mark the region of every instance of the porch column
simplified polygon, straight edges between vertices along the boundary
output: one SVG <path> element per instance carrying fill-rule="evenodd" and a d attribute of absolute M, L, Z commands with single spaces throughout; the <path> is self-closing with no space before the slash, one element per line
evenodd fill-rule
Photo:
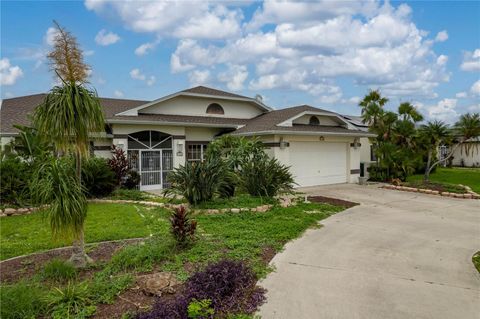
<path fill-rule="evenodd" d="M 177 169 L 180 165 L 184 165 L 186 161 L 186 149 L 185 144 L 186 138 L 183 134 L 182 136 L 179 135 L 175 136 L 174 134 L 173 139 L 173 143 L 172 148 L 173 154 L 173 167 Z"/>

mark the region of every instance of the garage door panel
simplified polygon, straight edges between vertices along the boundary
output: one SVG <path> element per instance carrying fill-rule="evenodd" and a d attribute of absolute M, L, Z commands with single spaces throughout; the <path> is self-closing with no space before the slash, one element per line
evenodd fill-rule
<path fill-rule="evenodd" d="M 292 142 L 290 145 L 290 156 L 291 170 L 296 182 L 300 186 L 309 186 L 331 184 L 342 183 L 346 183 L 347 179 L 347 166 L 346 151 L 347 153 L 346 143 L 309 142 Z"/>

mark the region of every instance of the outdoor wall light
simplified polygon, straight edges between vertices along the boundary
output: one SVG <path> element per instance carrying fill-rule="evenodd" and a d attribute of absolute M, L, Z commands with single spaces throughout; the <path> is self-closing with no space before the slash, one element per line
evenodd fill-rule
<path fill-rule="evenodd" d="M 183 156 L 183 143 L 182 141 L 178 141 L 177 144 L 177 151 L 176 155 L 180 157 Z"/>
<path fill-rule="evenodd" d="M 324 136 L 320 136 L 319 139 L 320 141 L 324 141 L 325 140 Z"/>
<path fill-rule="evenodd" d="M 279 144 L 281 150 L 282 148 L 282 150 L 286 148 L 288 144 L 288 143 L 283 140 L 283 138 L 281 138 Z"/>

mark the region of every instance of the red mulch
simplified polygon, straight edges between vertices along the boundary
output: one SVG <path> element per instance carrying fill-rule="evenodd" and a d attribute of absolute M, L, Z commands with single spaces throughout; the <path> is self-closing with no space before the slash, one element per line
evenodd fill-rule
<path fill-rule="evenodd" d="M 341 206 L 346 208 L 350 208 L 360 204 L 358 203 L 352 202 L 344 200 L 333 198 L 321 196 L 311 196 L 307 197 L 307 199 L 312 202 L 323 203 L 325 203 L 337 206 Z"/>
<path fill-rule="evenodd" d="M 27 279 L 33 276 L 42 268 L 44 264 L 55 258 L 66 260 L 68 260 L 72 252 L 72 248 L 65 248 L 67 249 L 52 250 L 41 253 L 34 254 L 5 261 L 0 262 L 0 283 L 4 284 L 17 282 L 21 279 Z M 125 246 L 142 240 L 140 239 L 135 239 L 131 240 L 128 240 L 95 244 L 91 245 L 95 248 L 89 250 L 87 245 L 88 254 L 96 263 L 100 264 L 109 260 L 115 252 Z M 81 280 L 82 279 L 90 277 L 95 271 L 95 269 L 88 268 L 81 271 L 79 275 Z"/>

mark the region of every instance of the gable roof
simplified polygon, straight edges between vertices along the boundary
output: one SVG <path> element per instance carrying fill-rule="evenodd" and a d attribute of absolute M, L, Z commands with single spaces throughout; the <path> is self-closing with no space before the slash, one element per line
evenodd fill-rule
<path fill-rule="evenodd" d="M 207 87 L 203 86 L 198 86 L 196 87 L 177 92 L 146 103 L 137 107 L 117 113 L 117 115 L 133 116 L 137 116 L 141 110 L 156 104 L 162 102 L 172 99 L 179 96 L 187 96 L 222 99 L 226 99 L 231 100 L 248 102 L 254 104 L 259 108 L 265 112 L 271 111 L 273 109 L 262 103 L 263 102 L 256 99 L 240 95 Z"/>
<path fill-rule="evenodd" d="M 306 105 L 297 106 L 273 111 L 259 116 L 253 119 L 248 121 L 246 125 L 232 133 L 236 135 L 250 135 L 273 134 L 284 133 L 301 134 L 320 134 L 357 135 L 365 135 L 364 131 L 357 129 L 350 129 L 346 127 L 338 126 L 310 125 L 298 124 L 294 124 L 291 126 L 278 126 L 282 123 L 306 112 L 317 113 L 323 113 L 337 117 L 341 117 L 339 114 L 326 110 Z"/>

